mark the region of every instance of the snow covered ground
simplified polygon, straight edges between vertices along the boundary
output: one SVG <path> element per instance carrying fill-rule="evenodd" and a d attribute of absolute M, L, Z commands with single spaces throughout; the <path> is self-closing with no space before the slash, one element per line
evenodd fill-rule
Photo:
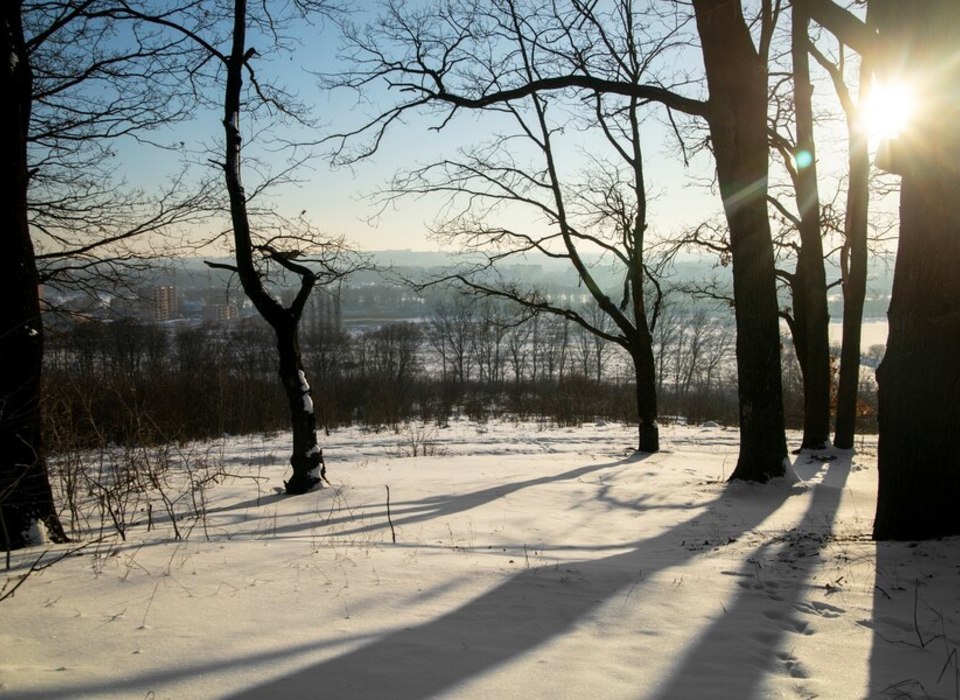
<path fill-rule="evenodd" d="M 228 438 L 212 448 L 231 476 L 206 491 L 206 518 L 181 525 L 188 538 L 176 542 L 162 522 L 133 527 L 126 538 L 96 542 L 29 577 L 12 598 L 0 603 L 0 698 L 397 698 L 960 698 L 960 541 L 876 544 L 869 540 L 876 488 L 875 443 L 868 438 L 855 456 L 836 452 L 833 462 L 799 454 L 790 478 L 766 485 L 726 484 L 737 454 L 735 429 L 664 426 L 661 454 L 633 455 L 635 428 L 602 423 L 575 429 L 544 428 L 534 424 L 460 422 L 438 431 L 424 426 L 376 434 L 348 428 L 324 440 L 331 486 L 293 499 L 275 493 L 286 471 L 287 437 Z M 8 581 L 22 574 L 43 550 L 41 546 L 14 554 Z"/>

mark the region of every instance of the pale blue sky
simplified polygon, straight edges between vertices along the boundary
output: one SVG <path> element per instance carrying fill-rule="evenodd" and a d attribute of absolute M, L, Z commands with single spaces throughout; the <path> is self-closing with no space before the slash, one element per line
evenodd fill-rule
<path fill-rule="evenodd" d="M 401 249 L 436 250 L 439 244 L 427 237 L 427 229 L 439 211 L 439 201 L 409 199 L 370 222 L 377 210 L 367 197 L 386 182 L 396 169 L 414 167 L 448 154 L 490 133 L 492 121 L 465 113 L 439 133 L 428 128 L 434 122 L 412 115 L 405 124 L 391 129 L 375 156 L 350 168 L 333 169 L 320 157 L 300 171 L 301 184 L 284 188 L 276 200 L 283 213 L 294 216 L 306 210 L 306 216 L 327 233 L 345 236 L 348 242 L 361 249 Z M 651 198 L 649 218 L 652 232 L 671 236 L 721 212 L 720 198 L 702 184 L 711 177 L 713 164 L 705 155 L 698 158 L 685 170 L 664 128 L 651 122 L 649 142 L 645 144 L 646 177 Z M 358 102 L 356 93 L 345 91 L 322 93 L 310 71 L 328 71 L 336 66 L 337 29 L 329 23 L 317 38 L 305 31 L 302 44 L 293 55 L 278 60 L 254 59 L 258 71 L 291 87 L 313 109 L 317 120 L 333 130 L 353 128 L 375 108 Z M 140 148 L 130 148 L 123 153 L 123 168 L 130 180 L 149 187 L 176 169 L 176 157 Z M 170 141 L 183 141 L 191 147 L 220 142 L 220 113 L 210 110 L 188 124 L 180 125 L 168 135 Z M 829 153 L 829 139 L 823 139 L 819 155 L 822 164 L 843 163 L 843 152 Z M 255 175 L 246 173 L 248 188 Z"/>

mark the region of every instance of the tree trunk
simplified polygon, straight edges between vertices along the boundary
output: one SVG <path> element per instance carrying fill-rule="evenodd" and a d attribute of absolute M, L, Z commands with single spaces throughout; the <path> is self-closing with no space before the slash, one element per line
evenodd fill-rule
<path fill-rule="evenodd" d="M 322 463 L 322 453 L 318 445 L 316 430 L 316 420 L 310 387 L 304 371 L 298 339 L 297 322 L 292 320 L 274 327 L 276 333 L 279 362 L 279 374 L 287 397 L 291 418 L 293 449 L 290 461 L 294 475 L 285 483 L 287 494 L 304 494 L 320 481 L 314 472 Z"/>
<path fill-rule="evenodd" d="M 27 214 L 28 169 L 26 148 L 32 97 L 32 75 L 23 35 L 20 2 L 5 2 L 0 10 L 0 53 L 3 65 L 0 69 L 0 94 L 4 95 L 8 124 L 0 135 L 2 162 L 0 188 L 3 198 L 0 208 L 0 234 L 3 238 L 0 254 L 0 367 L 0 548 L 10 551 L 30 544 L 29 531 L 36 521 L 43 522 L 52 540 L 67 541 L 54 506 L 43 450 L 40 404 L 43 334 L 40 312 L 38 279 Z"/>
<path fill-rule="evenodd" d="M 877 20 L 885 55 L 895 57 L 901 71 L 921 90 L 917 122 L 900 138 L 898 171 L 902 174 L 899 244 L 889 313 L 888 349 L 878 372 L 880 441 L 878 457 L 879 485 L 874 537 L 880 540 L 924 539 L 960 534 L 960 298 L 960 109 L 955 98 L 960 86 L 960 67 L 955 60 L 960 23 L 960 6 L 953 0 L 928 1 L 923 3 L 871 2 L 871 11 L 884 10 Z"/>
<path fill-rule="evenodd" d="M 841 265 L 843 302 L 842 343 L 836 405 L 835 446 L 842 449 L 853 449 L 856 430 L 860 369 L 862 321 L 867 279 L 867 220 L 869 201 L 869 161 L 867 137 L 859 123 L 858 115 L 851 113 L 848 117 L 849 160 L 849 177 Z M 858 103 L 862 104 L 869 75 L 867 70 L 861 69 L 860 82 L 861 86 Z"/>
<path fill-rule="evenodd" d="M 318 476 L 313 472 L 318 468 L 323 469 L 322 453 L 317 443 L 316 422 L 310 388 L 303 368 L 298 339 L 298 327 L 304 306 L 315 281 L 314 275 L 306 268 L 280 258 L 281 265 L 301 276 L 301 287 L 290 308 L 285 308 L 267 290 L 253 260 L 254 249 L 244 190 L 241 181 L 241 136 L 239 125 L 241 106 L 242 73 L 246 61 L 253 55 L 245 47 L 246 0 L 235 0 L 232 50 L 228 62 L 224 104 L 225 154 L 224 171 L 235 241 L 236 269 L 245 293 L 276 334 L 279 362 L 279 373 L 289 404 L 293 437 L 293 451 L 290 460 L 294 475 L 285 483 L 286 493 L 293 495 L 304 493 L 322 480 L 323 470 Z"/>
<path fill-rule="evenodd" d="M 813 129 L 812 96 L 807 45 L 809 17 L 796 6 L 792 14 L 792 47 L 794 82 L 794 98 L 797 138 L 795 187 L 800 218 L 800 245 L 793 294 L 794 314 L 797 334 L 795 344 L 802 373 L 804 396 L 803 437 L 801 447 L 807 449 L 820 449 L 828 445 L 830 426 L 830 378 L 829 322 L 820 217 L 816 154 Z"/>
<path fill-rule="evenodd" d="M 631 355 L 634 366 L 636 385 L 636 395 L 638 414 L 638 451 L 643 452 L 654 453 L 659 451 L 658 403 L 656 375 L 653 351 L 649 333 L 646 333 L 646 342 L 636 342 L 631 350 Z"/>
<path fill-rule="evenodd" d="M 643 234 L 646 228 L 644 203 L 637 218 L 634 235 L 632 267 L 630 271 L 631 291 L 634 319 L 632 328 L 625 326 L 620 327 L 628 339 L 627 347 L 634 365 L 636 397 L 638 414 L 638 451 L 652 453 L 659 452 L 658 395 L 658 380 L 653 345 L 643 288 Z"/>
<path fill-rule="evenodd" d="M 767 79 L 765 60 L 757 54 L 738 1 L 693 0 L 709 89 L 709 127 L 717 165 L 718 180 L 730 231 L 737 332 L 736 347 L 740 420 L 740 455 L 731 479 L 762 481 L 783 475 L 786 450 L 780 367 L 779 326 L 773 251 L 767 209 L 768 146 L 766 137 Z"/>

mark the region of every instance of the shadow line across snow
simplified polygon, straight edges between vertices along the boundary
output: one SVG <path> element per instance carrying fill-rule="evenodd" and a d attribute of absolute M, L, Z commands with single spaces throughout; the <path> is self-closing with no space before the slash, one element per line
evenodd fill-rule
<path fill-rule="evenodd" d="M 564 634 L 621 591 L 642 589 L 635 572 L 642 570 L 644 580 L 664 568 L 679 566 L 696 556 L 696 552 L 679 546 L 677 530 L 715 523 L 720 509 L 729 514 L 730 499 L 737 501 L 742 517 L 721 535 L 734 540 L 758 525 L 780 507 L 791 491 L 779 483 L 760 488 L 776 490 L 777 497 L 767 493 L 755 500 L 738 485 L 728 487 L 720 497 L 705 505 L 702 513 L 657 536 L 636 541 L 629 552 L 563 565 L 578 572 L 577 583 L 542 576 L 534 570 L 518 573 L 490 591 L 433 620 L 385 636 L 358 649 L 233 695 L 233 700 L 304 697 L 305 693 L 326 697 L 389 697 L 395 700 L 423 700 L 451 690 Z M 759 688 L 764 672 L 778 663 L 779 643 L 787 633 L 785 625 L 774 622 L 761 626 L 771 630 L 762 646 L 767 657 L 756 660 L 746 674 L 737 657 L 736 645 L 730 645 L 726 628 L 740 616 L 757 614 L 755 597 L 744 591 L 728 614 L 707 630 L 673 675 L 662 698 L 693 697 L 684 692 L 687 679 L 699 673 L 706 660 L 722 655 L 740 675 L 732 697 L 749 698 Z M 801 527 L 827 517 L 832 522 L 850 465 L 849 460 L 831 465 L 831 478 L 816 486 L 812 501 Z M 763 600 L 764 609 L 775 609 L 782 620 L 793 614 L 797 592 L 788 600 Z M 556 596 L 537 595 L 546 586 L 558 587 L 567 604 L 558 607 L 553 601 Z M 802 575 L 809 576 L 816 558 L 811 556 Z M 672 547 L 673 557 L 664 560 L 663 551 Z"/>
<path fill-rule="evenodd" d="M 657 535 L 618 546 L 618 554 L 562 564 L 564 569 L 576 569 L 577 577 L 547 576 L 535 569 L 518 572 L 491 590 L 430 621 L 381 636 L 354 639 L 364 645 L 230 696 L 234 700 L 316 697 L 335 698 L 391 698 L 395 700 L 422 700 L 455 690 L 458 686 L 565 634 L 618 594 L 629 591 L 632 600 L 642 592 L 645 582 L 659 571 L 682 565 L 696 558 L 699 550 L 683 547 L 681 541 L 688 532 L 711 532 L 730 542 L 755 529 L 797 491 L 788 484 L 776 483 L 764 486 L 725 485 L 718 497 L 700 506 L 700 513 Z M 780 648 L 795 619 L 801 587 L 799 583 L 778 600 L 745 588 L 725 614 L 701 635 L 664 683 L 658 698 L 690 697 L 688 684 L 710 664 L 728 663 L 740 673 L 732 697 L 755 698 L 766 672 L 785 661 Z M 579 478 L 592 472 L 635 466 L 642 456 L 598 464 L 593 463 L 565 472 L 491 487 L 473 492 L 398 504 L 392 515 L 397 526 L 458 514 L 524 488 Z M 125 692 L 176 682 L 191 676 L 278 662 L 284 658 L 336 648 L 345 641 L 297 644 L 287 648 L 223 661 L 204 662 L 69 688 L 70 695 Z M 811 504 L 799 527 L 822 532 L 824 519 L 832 522 L 850 466 L 849 457 L 833 462 L 822 482 L 814 487 Z M 766 637 L 751 651 L 758 655 L 746 669 L 730 634 L 744 616 L 766 615 Z M 365 514 L 360 526 L 337 534 L 342 536 L 384 526 L 376 520 L 386 516 L 385 509 Z M 799 578 L 809 578 L 818 557 L 810 556 L 800 563 Z M 757 550 L 760 557 L 777 544 L 767 542 Z M 23 699 L 50 697 L 49 693 L 25 693 Z M 546 586 L 554 589 L 549 596 L 540 595 Z M 653 689 L 636 688 L 638 696 Z M 555 602 L 559 596 L 566 602 L 560 607 Z M 342 517 L 342 524 L 356 517 Z"/>

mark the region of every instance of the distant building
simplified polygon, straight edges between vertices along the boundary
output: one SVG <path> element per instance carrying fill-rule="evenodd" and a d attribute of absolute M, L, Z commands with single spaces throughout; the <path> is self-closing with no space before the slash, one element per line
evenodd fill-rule
<path fill-rule="evenodd" d="M 306 328 L 324 328 L 340 330 L 342 326 L 342 315 L 341 300 L 339 295 L 321 288 L 314 290 L 309 299 L 304 314 Z"/>
<path fill-rule="evenodd" d="M 177 306 L 176 287 L 171 285 L 157 286 L 153 288 L 153 310 L 154 320 L 158 322 L 168 321 L 178 317 Z"/>
<path fill-rule="evenodd" d="M 235 303 L 229 302 L 230 303 L 210 304 L 206 304 L 203 309 L 203 320 L 210 322 L 222 322 L 234 320 L 239 318 L 239 311 Z"/>

